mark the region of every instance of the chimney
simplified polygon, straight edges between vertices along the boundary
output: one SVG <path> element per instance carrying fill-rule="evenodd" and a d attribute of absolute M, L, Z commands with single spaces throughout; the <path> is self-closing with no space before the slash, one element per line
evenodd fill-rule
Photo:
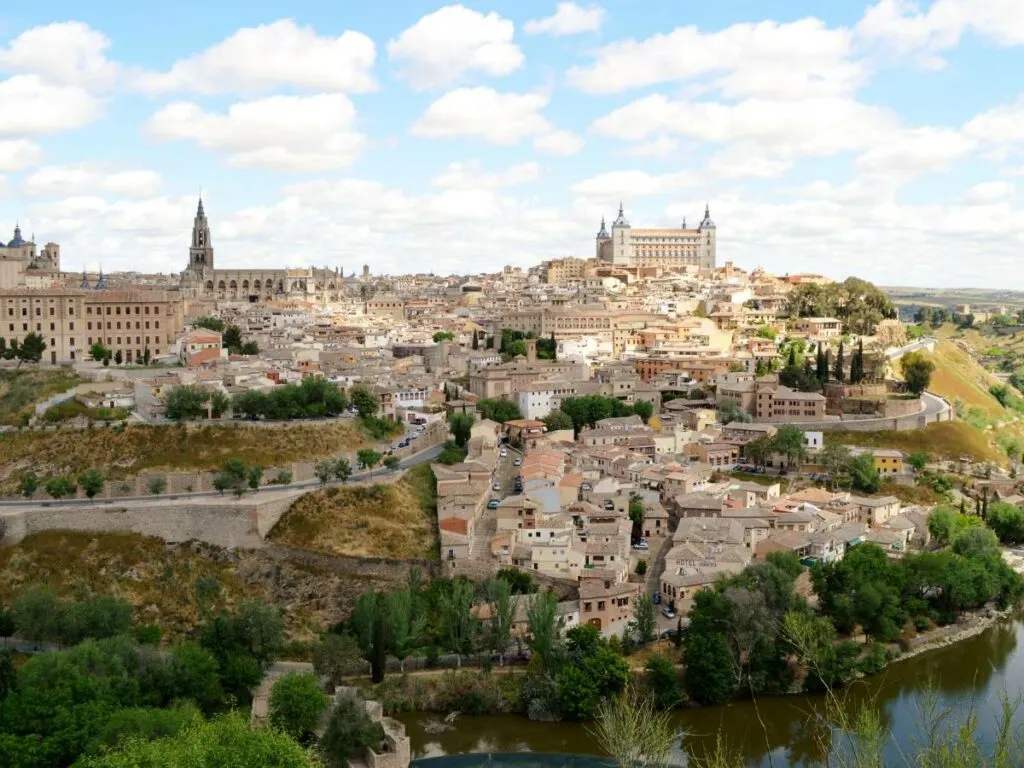
<path fill-rule="evenodd" d="M 537 358 L 537 339 L 525 339 L 526 353 L 526 357 L 527 363 L 532 364 L 536 362 Z"/>

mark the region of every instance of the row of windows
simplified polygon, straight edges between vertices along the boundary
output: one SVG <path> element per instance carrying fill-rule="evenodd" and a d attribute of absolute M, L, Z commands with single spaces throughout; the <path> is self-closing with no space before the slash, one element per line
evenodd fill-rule
<path fill-rule="evenodd" d="M 153 321 L 153 325 L 154 329 L 159 329 L 159 321 Z M 131 325 L 130 322 L 126 322 L 124 326 L 125 330 L 131 329 Z M 135 329 L 140 331 L 140 321 L 135 321 Z M 150 329 L 150 321 L 145 321 L 144 325 L 146 330 Z M 116 322 L 116 329 L 121 330 L 122 326 L 121 322 Z M 109 320 L 106 324 L 106 329 L 111 331 L 111 323 Z M 88 330 L 93 330 L 93 322 L 88 322 Z M 96 325 L 97 330 L 102 329 L 103 324 L 98 322 Z M 73 331 L 73 324 L 71 324 L 71 328 Z"/>
<path fill-rule="evenodd" d="M 134 315 L 145 314 L 150 315 L 150 306 L 145 306 L 141 308 L 138 305 L 134 307 Z M 132 307 L 125 306 L 123 314 L 128 315 L 132 314 Z M 121 306 L 113 307 L 116 311 L 112 314 L 122 315 L 122 311 Z M 108 306 L 105 309 L 105 315 L 111 315 L 112 313 L 112 307 Z M 86 307 L 86 314 L 89 315 L 93 314 L 93 307 Z M 152 309 L 152 314 L 159 314 L 159 307 L 155 306 Z M 97 307 L 95 315 L 104 314 L 101 307 Z M 144 312 L 140 311 L 144 308 Z"/>

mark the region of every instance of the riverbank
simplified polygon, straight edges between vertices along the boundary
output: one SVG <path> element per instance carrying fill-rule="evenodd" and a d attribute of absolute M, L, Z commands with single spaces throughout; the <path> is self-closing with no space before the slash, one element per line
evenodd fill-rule
<path fill-rule="evenodd" d="M 865 703 L 883 713 L 890 745 L 885 765 L 905 765 L 903 758 L 923 736 L 918 729 L 924 706 L 933 705 L 956 712 L 971 710 L 980 716 L 982 733 L 987 733 L 994 713 L 999 711 L 1001 693 L 1024 689 L 1024 622 L 1003 620 L 1002 616 L 983 617 L 987 628 L 979 630 L 980 622 L 925 639 L 882 672 L 860 680 L 839 697 L 839 703 L 851 716 Z M 824 695 L 795 694 L 734 701 L 722 705 L 676 709 L 671 716 L 682 737 L 669 762 L 683 766 L 689 756 L 708 754 L 720 736 L 735 751 L 746 768 L 768 768 L 781 765 L 812 765 L 824 763 L 821 735 L 808 725 L 816 712 L 826 717 L 828 704 Z M 404 713 L 396 716 L 408 729 L 415 758 L 474 753 L 514 752 L 600 754 L 601 750 L 583 721 L 528 722 L 519 714 L 471 716 L 463 712 L 449 721 L 435 713 Z M 1024 709 L 1015 721 L 1018 728 L 1024 725 Z M 950 729 L 960 723 L 953 717 Z"/>
<path fill-rule="evenodd" d="M 999 622 L 1012 618 L 1017 609 L 1011 608 L 1001 611 L 994 608 L 989 608 L 980 612 L 967 615 L 954 624 L 947 625 L 921 634 L 914 638 L 908 650 L 901 650 L 899 655 L 891 663 L 907 660 L 927 652 L 944 648 L 957 644 L 977 636 L 990 629 Z"/>

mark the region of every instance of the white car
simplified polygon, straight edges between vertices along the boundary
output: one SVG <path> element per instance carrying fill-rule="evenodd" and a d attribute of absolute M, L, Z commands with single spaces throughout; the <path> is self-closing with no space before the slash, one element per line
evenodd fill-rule
<path fill-rule="evenodd" d="M 500 457 L 504 458 L 508 456 L 508 452 L 505 448 L 500 451 Z"/>
<path fill-rule="evenodd" d="M 502 487 L 500 483 L 496 482 L 492 485 L 492 489 L 495 491 L 501 491 Z"/>

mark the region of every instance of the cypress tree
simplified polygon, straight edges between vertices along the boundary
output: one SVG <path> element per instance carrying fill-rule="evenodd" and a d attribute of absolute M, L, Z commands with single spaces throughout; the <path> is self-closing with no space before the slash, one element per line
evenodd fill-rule
<path fill-rule="evenodd" d="M 841 340 L 838 350 L 833 373 L 837 381 L 841 383 L 845 382 L 844 369 L 844 346 Z"/>
<path fill-rule="evenodd" d="M 828 360 L 826 354 L 820 345 L 819 345 L 816 358 L 816 375 L 822 387 L 828 380 Z"/>

